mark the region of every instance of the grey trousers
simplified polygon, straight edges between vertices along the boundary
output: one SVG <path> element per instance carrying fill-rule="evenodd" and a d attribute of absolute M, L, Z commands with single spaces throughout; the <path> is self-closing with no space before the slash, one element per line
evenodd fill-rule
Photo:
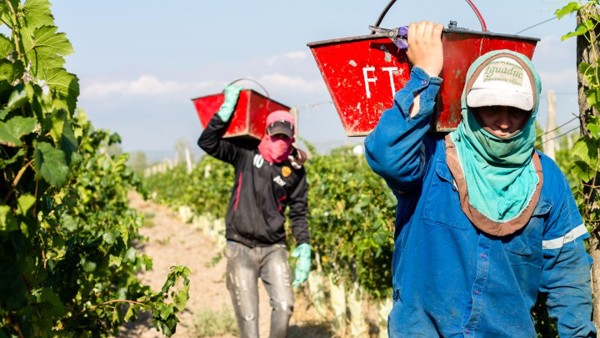
<path fill-rule="evenodd" d="M 231 296 L 233 305 L 235 311 L 241 338 L 259 338 L 258 318 L 259 306 L 258 279 L 261 279 L 269 296 L 271 308 L 270 338 L 286 338 L 290 318 L 293 310 L 294 303 L 288 259 L 288 251 L 286 245 L 280 244 L 264 247 L 250 248 L 237 242 L 227 241 L 226 247 L 227 267 L 227 287 Z"/>

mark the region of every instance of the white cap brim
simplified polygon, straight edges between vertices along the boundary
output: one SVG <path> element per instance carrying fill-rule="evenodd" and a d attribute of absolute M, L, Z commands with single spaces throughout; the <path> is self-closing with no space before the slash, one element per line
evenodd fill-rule
<path fill-rule="evenodd" d="M 518 108 L 525 111 L 529 111 L 533 109 L 534 105 L 533 98 L 530 93 L 514 92 L 506 92 L 496 89 L 471 89 L 467 96 L 467 105 L 470 107 L 499 106 L 510 106 Z"/>

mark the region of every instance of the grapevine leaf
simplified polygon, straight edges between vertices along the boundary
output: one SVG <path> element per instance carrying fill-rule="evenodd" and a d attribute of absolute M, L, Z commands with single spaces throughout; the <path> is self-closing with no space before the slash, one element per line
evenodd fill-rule
<path fill-rule="evenodd" d="M 52 91 L 58 95 L 59 100 L 53 101 L 53 106 L 57 109 L 64 109 L 71 113 L 75 111 L 77 100 L 79 93 L 79 86 L 77 77 L 73 74 L 69 73 L 63 68 L 55 68 L 51 69 L 48 69 L 46 73 L 46 82 Z"/>
<path fill-rule="evenodd" d="M 72 216 L 67 214 L 63 214 L 61 218 L 61 227 L 70 232 L 72 232 L 76 231 L 78 227 L 77 222 Z"/>
<path fill-rule="evenodd" d="M 0 205 L 0 231 L 4 232 L 13 231 L 18 229 L 18 226 L 13 213 L 10 207 L 5 205 Z"/>
<path fill-rule="evenodd" d="M 60 144 L 61 148 L 65 153 L 68 165 L 73 161 L 73 155 L 75 155 L 78 147 L 78 143 L 77 139 L 74 134 L 73 127 L 71 120 L 66 120 L 63 128 L 63 132 L 60 139 Z"/>
<path fill-rule="evenodd" d="M 73 51 L 71 44 L 64 33 L 56 33 L 57 26 L 43 26 L 34 30 L 30 27 L 26 27 L 22 29 L 22 40 L 28 62 L 32 64 L 30 69 L 32 76 L 42 80 L 46 79 L 48 76 L 47 74 L 49 69 L 58 68 L 62 68 L 65 63 L 64 56 L 71 54 Z"/>
<path fill-rule="evenodd" d="M 129 230 L 128 230 L 126 225 L 122 223 L 119 223 L 118 226 L 120 236 L 123 242 L 127 243 L 129 240 Z"/>
<path fill-rule="evenodd" d="M 600 90 L 598 89 L 594 89 L 586 91 L 586 101 L 588 105 L 588 106 L 592 107 L 600 104 Z"/>
<path fill-rule="evenodd" d="M 597 139 L 600 138 L 600 125 L 596 123 L 589 123 L 588 122 L 587 127 L 591 134 L 591 136 Z"/>
<path fill-rule="evenodd" d="M 587 24 L 590 24 L 585 22 L 577 25 L 575 31 L 574 31 L 562 36 L 561 40 L 563 41 L 569 38 L 583 35 L 587 33 L 588 32 L 588 28 Z"/>
<path fill-rule="evenodd" d="M 73 53 L 73 47 L 67 38 L 65 33 L 57 33 L 58 27 L 49 25 L 37 28 L 34 32 L 34 45 L 30 46 L 33 50 L 34 49 L 42 56 L 50 58 L 58 56 L 67 56 Z M 45 58 L 41 61 L 46 61 Z"/>
<path fill-rule="evenodd" d="M 4 1 L 0 2 L 0 20 L 4 23 L 10 28 L 13 29 L 14 27 L 14 23 L 13 16 L 9 8 L 15 9 L 15 10 L 19 7 L 20 1 L 18 0 L 11 0 L 7 1 Z"/>
<path fill-rule="evenodd" d="M 573 174 L 581 180 L 584 181 L 590 181 L 593 176 L 594 178 L 595 174 L 595 173 L 592 169 L 589 164 L 583 161 L 578 160 L 577 162 L 576 160 L 572 168 L 572 170 Z"/>
<path fill-rule="evenodd" d="M 27 0 L 23 8 L 23 12 L 27 21 L 27 26 L 34 28 L 46 25 L 53 25 L 54 21 L 50 9 L 50 3 L 46 0 Z"/>
<path fill-rule="evenodd" d="M 555 11 L 555 14 L 558 19 L 560 19 L 566 15 L 570 14 L 577 11 L 580 7 L 579 3 L 575 2 L 571 2 L 569 3 L 563 7 Z"/>
<path fill-rule="evenodd" d="M 26 118 L 21 116 L 17 116 L 6 122 L 0 122 L 0 144 L 11 146 L 20 146 L 22 143 L 20 139 L 22 136 L 31 133 L 34 129 L 36 125 L 36 120 L 33 118 Z"/>
<path fill-rule="evenodd" d="M 66 313 L 66 310 L 64 305 L 56 293 L 52 289 L 45 287 L 42 292 L 39 296 L 38 302 L 43 303 L 48 303 L 52 306 L 48 307 L 49 311 L 47 313 L 51 314 L 56 317 L 60 317 Z"/>
<path fill-rule="evenodd" d="M 124 260 L 126 260 L 130 262 L 134 262 L 136 258 L 136 252 L 135 248 L 129 248 L 125 254 L 123 256 Z"/>
<path fill-rule="evenodd" d="M 579 64 L 578 69 L 579 73 L 584 74 L 586 74 L 589 69 L 591 68 L 590 64 L 584 61 L 583 61 Z"/>
<path fill-rule="evenodd" d="M 7 102 L 9 95 L 11 95 L 14 88 L 12 84 L 18 78 L 22 77 L 23 73 L 23 68 L 20 62 L 13 63 L 5 59 L 0 59 L 0 102 Z M 6 113 L 4 110 L 0 112 L 0 119 L 4 119 Z"/>
<path fill-rule="evenodd" d="M 71 158 L 72 154 L 76 152 L 77 148 L 78 142 L 73 130 L 73 125 L 69 117 L 64 110 L 59 110 L 52 117 L 52 127 L 50 133 L 55 143 L 59 143 L 61 148 L 65 153 L 68 165 L 71 162 Z"/>
<path fill-rule="evenodd" d="M 6 18 L 8 18 L 8 8 L 7 3 L 1 2 L 0 3 L 0 20 L 4 22 L 7 22 Z M 13 1 L 14 3 L 14 0 Z"/>
<path fill-rule="evenodd" d="M 572 151 L 574 157 L 579 159 L 584 162 L 588 163 L 590 162 L 590 158 L 589 154 L 590 150 L 588 147 L 588 143 L 583 139 L 579 139 L 575 144 Z"/>
<path fill-rule="evenodd" d="M 103 239 L 106 244 L 112 245 L 117 237 L 115 233 L 112 232 L 114 231 L 106 231 L 102 236 Z"/>
<path fill-rule="evenodd" d="M 122 257 L 114 255 L 110 255 L 109 258 L 109 264 L 112 266 L 120 267 L 123 259 L 122 258 Z"/>
<path fill-rule="evenodd" d="M 49 76 L 47 73 L 49 69 L 58 68 L 63 68 L 65 61 L 64 56 L 71 54 L 73 49 L 71 44 L 64 33 L 56 33 L 57 26 L 43 26 L 38 28 L 32 33 L 23 38 L 28 60 L 32 63 L 32 73 L 40 79 L 45 79 Z"/>
<path fill-rule="evenodd" d="M 13 155 L 8 157 L 1 160 L 0 161 L 0 169 L 4 169 L 5 167 L 15 163 L 18 162 L 22 161 L 23 156 L 25 156 L 27 152 L 25 148 L 21 147 L 22 148 L 18 148 L 17 152 Z"/>
<path fill-rule="evenodd" d="M 50 135 L 51 135 L 54 142 L 57 143 L 59 142 L 61 137 L 63 133 L 64 126 L 67 119 L 68 118 L 64 110 L 57 110 L 54 115 L 53 113 L 51 120 L 52 122 L 52 126 L 50 131 Z"/>
<path fill-rule="evenodd" d="M 86 272 L 90 273 L 95 271 L 97 267 L 97 265 L 95 262 L 89 261 L 85 261 L 83 264 L 83 270 Z"/>
<path fill-rule="evenodd" d="M 114 133 L 110 135 L 108 145 L 116 144 L 120 144 L 122 141 L 121 137 L 118 133 Z"/>
<path fill-rule="evenodd" d="M 23 194 L 25 195 L 20 196 L 18 200 L 19 209 L 18 210 L 18 214 L 22 215 L 26 215 L 28 211 L 33 205 L 35 203 L 36 199 L 33 195 L 27 194 Z"/>
<path fill-rule="evenodd" d="M 124 317 L 124 321 L 129 323 L 130 319 L 134 319 L 136 314 L 135 313 L 135 309 L 133 306 L 129 306 Z"/>
<path fill-rule="evenodd" d="M 12 41 L 7 37 L 3 34 L 0 34 L 0 56 L 1 58 L 5 58 L 9 56 L 9 54 L 13 52 L 14 50 L 14 45 Z"/>
<path fill-rule="evenodd" d="M 178 311 L 183 311 L 187 302 L 189 298 L 189 292 L 188 287 L 178 291 L 173 298 L 173 300 Z"/>
<path fill-rule="evenodd" d="M 0 112 L 0 116 L 5 117 L 7 113 L 21 107 L 24 103 L 28 102 L 28 95 L 26 90 L 22 86 L 12 92 L 6 105 Z M 0 70 L 2 69 L 0 66 Z"/>
<path fill-rule="evenodd" d="M 37 144 L 35 151 L 35 165 L 37 173 L 49 183 L 55 186 L 61 186 L 66 180 L 68 173 L 68 167 L 66 164 L 65 155 L 63 151 L 56 149 L 46 142 L 42 142 Z"/>

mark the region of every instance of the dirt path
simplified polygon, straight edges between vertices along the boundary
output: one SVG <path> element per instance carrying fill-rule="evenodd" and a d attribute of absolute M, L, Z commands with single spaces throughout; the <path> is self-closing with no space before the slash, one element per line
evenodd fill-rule
<path fill-rule="evenodd" d="M 190 269 L 190 297 L 185 310 L 180 316 L 180 322 L 173 337 L 198 337 L 194 327 L 194 315 L 207 310 L 219 312 L 225 309 L 233 314 L 230 297 L 225 284 L 225 259 L 221 259 L 216 265 L 210 263 L 219 251 L 216 245 L 199 230 L 181 221 L 177 214 L 165 207 L 142 199 L 139 195 L 130 194 L 131 207 L 144 214 L 149 221 L 147 225 L 141 228 L 141 234 L 149 238 L 143 249 L 144 253 L 153 259 L 153 270 L 140 275 L 141 280 L 156 290 L 160 290 L 172 265 L 184 265 Z M 315 325 L 313 320 L 309 319 L 309 311 L 303 311 L 309 308 L 299 295 L 296 295 L 296 308 L 290 323 L 290 337 L 331 337 L 325 324 Z M 161 333 L 154 329 L 146 317 L 131 325 L 119 337 L 164 337 Z M 269 317 L 270 310 L 266 293 L 261 284 L 260 291 L 260 307 L 259 317 L 261 337 L 268 337 Z M 217 338 L 230 338 L 233 336 L 227 335 Z"/>

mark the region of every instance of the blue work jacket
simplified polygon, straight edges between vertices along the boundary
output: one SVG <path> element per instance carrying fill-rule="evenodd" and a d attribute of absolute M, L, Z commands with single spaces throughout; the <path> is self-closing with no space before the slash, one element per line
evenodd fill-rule
<path fill-rule="evenodd" d="M 446 161 L 444 136 L 428 132 L 441 79 L 429 76 L 418 67 L 414 67 L 407 85 L 395 95 L 394 106 L 383 113 L 378 124 L 365 140 L 367 161 L 373 170 L 385 179 L 398 200 L 393 261 L 393 307 L 389 317 L 388 330 L 391 337 L 537 337 L 531 312 L 539 293 L 545 293 L 550 316 L 556 318 L 560 337 L 596 337 L 596 330 L 591 320 L 590 258 L 582 241 L 589 236 L 578 211 L 566 178 L 551 159 L 538 152 L 544 179 L 539 200 L 527 225 L 512 235 L 495 237 L 482 232 L 473 225 L 461 209 L 458 191 Z M 418 92 L 421 106 L 418 114 L 411 118 L 408 112 Z"/>

